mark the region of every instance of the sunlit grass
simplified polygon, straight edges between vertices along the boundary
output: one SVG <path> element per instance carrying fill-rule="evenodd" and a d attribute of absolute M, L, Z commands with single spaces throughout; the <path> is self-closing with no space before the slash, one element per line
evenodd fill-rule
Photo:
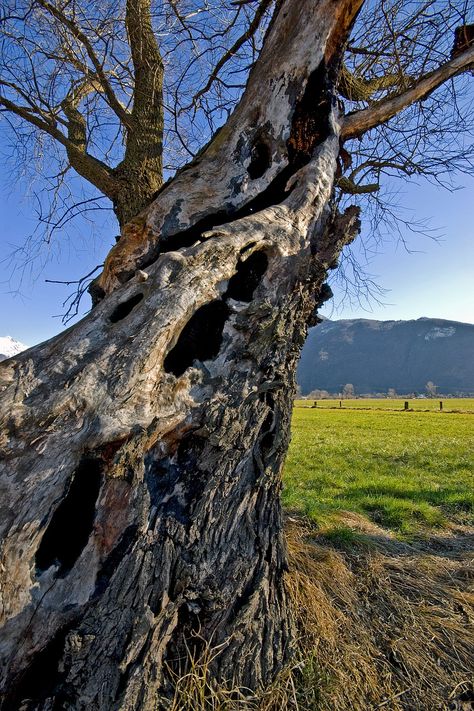
<path fill-rule="evenodd" d="M 445 414 L 434 412 L 413 412 L 373 410 L 311 409 L 296 407 L 293 416 L 292 441 L 285 469 L 283 502 L 286 508 L 306 515 L 329 532 L 341 525 L 341 512 L 348 511 L 364 515 L 376 524 L 402 535 L 410 535 L 445 526 L 450 522 L 473 523 L 474 499 L 474 416 L 469 414 Z"/>

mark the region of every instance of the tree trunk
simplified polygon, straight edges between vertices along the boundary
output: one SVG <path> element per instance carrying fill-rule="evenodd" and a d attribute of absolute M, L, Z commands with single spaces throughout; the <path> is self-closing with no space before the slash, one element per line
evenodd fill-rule
<path fill-rule="evenodd" d="M 163 166 L 162 162 L 163 148 L 163 80 L 164 68 L 158 43 L 152 27 L 150 0 L 126 0 L 126 26 L 131 49 L 134 71 L 134 83 L 133 104 L 125 144 L 125 154 L 121 163 L 112 172 L 120 187 L 113 199 L 114 210 L 121 228 L 148 205 L 162 185 Z"/>
<path fill-rule="evenodd" d="M 0 365 L 3 416 L 0 433 L 3 461 L 1 509 L 1 644 L 3 709 L 153 709 L 166 707 L 176 677 L 206 644 L 217 650 L 211 669 L 215 682 L 255 690 L 271 681 L 291 655 L 291 619 L 284 588 L 285 556 L 279 498 L 282 465 L 287 447 L 296 362 L 328 268 L 332 267 L 343 244 L 354 236 L 358 225 L 356 210 L 338 218 L 329 206 L 339 146 L 337 113 L 332 94 L 342 43 L 360 3 L 349 0 L 289 0 L 280 4 L 241 103 L 230 120 L 196 162 L 165 187 L 153 204 L 126 230 L 95 286 L 96 299 L 108 294 L 84 320 L 61 335 Z"/>
<path fill-rule="evenodd" d="M 116 190 L 112 199 L 114 213 L 121 228 L 152 202 L 153 198 L 163 184 L 161 165 L 161 158 L 158 162 L 154 157 L 152 161 L 144 161 L 141 166 L 133 165 L 131 160 L 122 163 L 112 172 L 116 183 Z"/>

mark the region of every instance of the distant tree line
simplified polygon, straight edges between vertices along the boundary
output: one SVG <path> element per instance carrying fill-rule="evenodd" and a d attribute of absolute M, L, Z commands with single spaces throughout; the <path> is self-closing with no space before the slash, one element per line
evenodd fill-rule
<path fill-rule="evenodd" d="M 445 398 L 456 397 L 470 397 L 472 393 L 442 393 L 438 392 L 438 386 L 431 381 L 427 381 L 424 392 L 415 391 L 411 392 L 397 393 L 396 388 L 388 388 L 386 392 L 366 392 L 362 393 L 356 392 L 355 386 L 351 383 L 343 384 L 338 392 L 333 392 L 323 389 L 314 389 L 306 395 L 303 395 L 299 386 L 296 395 L 296 399 L 320 400 L 329 399 L 379 398 L 382 399 L 387 398 L 392 399 L 409 398 L 407 399 L 420 398 L 430 398 L 441 397 Z"/>

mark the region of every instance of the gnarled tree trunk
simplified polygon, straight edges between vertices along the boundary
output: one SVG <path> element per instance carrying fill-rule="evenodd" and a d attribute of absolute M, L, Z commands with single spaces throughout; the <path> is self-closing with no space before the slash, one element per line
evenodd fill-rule
<path fill-rule="evenodd" d="M 333 265 L 344 242 L 354 237 L 358 224 L 356 211 L 337 218 L 329 206 L 339 146 L 337 113 L 332 94 L 341 47 L 360 0 L 288 0 L 280 2 L 260 57 L 235 114 L 196 161 L 165 187 L 152 205 L 126 228 L 94 290 L 98 305 L 83 321 L 54 339 L 1 364 L 2 414 L 0 442 L 3 458 L 1 486 L 1 650 L 4 709 L 155 709 L 165 705 L 172 691 L 173 673 L 185 670 L 187 655 L 198 654 L 203 641 L 219 649 L 212 666 L 215 681 L 255 689 L 270 682 L 291 653 L 291 618 L 284 590 L 285 559 L 279 498 L 281 468 L 287 448 L 295 365 L 327 271 Z"/>

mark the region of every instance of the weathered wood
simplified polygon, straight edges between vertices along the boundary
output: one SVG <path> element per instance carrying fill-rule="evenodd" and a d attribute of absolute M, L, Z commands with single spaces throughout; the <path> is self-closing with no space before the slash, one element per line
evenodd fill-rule
<path fill-rule="evenodd" d="M 342 219 L 329 207 L 339 147 L 339 121 L 332 92 L 340 46 L 360 3 L 349 0 L 282 1 L 243 98 L 233 117 L 196 162 L 168 185 L 113 250 L 95 291 L 103 298 L 89 315 L 65 333 L 0 365 L 2 474 L 1 481 L 1 653 L 3 709 L 157 709 L 172 694 L 172 672 L 184 671 L 188 653 L 199 654 L 202 640 L 221 649 L 212 666 L 215 680 L 253 689 L 270 682 L 291 654 L 291 621 L 284 589 L 285 556 L 279 499 L 281 468 L 287 448 L 296 362 L 328 268 L 335 266 L 340 248 L 358 232 L 358 211 L 349 211 Z"/>

